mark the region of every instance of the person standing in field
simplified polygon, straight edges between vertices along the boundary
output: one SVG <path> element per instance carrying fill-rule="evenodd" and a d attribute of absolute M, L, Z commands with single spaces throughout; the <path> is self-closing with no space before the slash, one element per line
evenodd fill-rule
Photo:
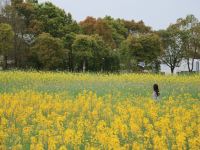
<path fill-rule="evenodd" d="M 153 87 L 153 98 L 154 100 L 158 100 L 159 95 L 160 97 L 159 87 L 158 89 L 158 84 L 154 84 Z"/>

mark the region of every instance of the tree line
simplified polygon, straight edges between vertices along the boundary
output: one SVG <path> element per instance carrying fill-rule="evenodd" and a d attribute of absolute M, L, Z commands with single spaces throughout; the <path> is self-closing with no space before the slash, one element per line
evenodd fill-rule
<path fill-rule="evenodd" d="M 102 18 L 87 17 L 86 19 L 80 22 L 75 21 L 70 13 L 67 13 L 50 2 L 40 3 L 36 0 L 10 0 L 2 0 L 0 10 L 0 46 L 1 66 L 5 69 L 15 68 L 20 69 L 56 70 L 103 72 L 117 72 L 121 71 L 136 72 L 140 72 L 147 70 L 154 72 L 159 72 L 161 63 L 168 65 L 173 73 L 175 67 L 178 67 L 183 59 L 187 60 L 188 64 L 188 70 L 192 73 L 194 66 L 194 59 L 200 58 L 200 24 L 198 19 L 193 15 L 189 15 L 185 18 L 178 19 L 176 23 L 172 24 L 165 30 L 154 31 L 142 21 L 137 22 L 133 20 L 115 19 L 109 16 Z"/>

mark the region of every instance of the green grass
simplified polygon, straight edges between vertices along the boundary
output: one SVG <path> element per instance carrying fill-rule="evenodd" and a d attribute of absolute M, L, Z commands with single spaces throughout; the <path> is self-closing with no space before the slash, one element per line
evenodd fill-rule
<path fill-rule="evenodd" d="M 120 77 L 124 75 L 116 75 L 94 74 L 84 74 L 86 75 L 81 74 L 61 73 L 47 73 L 43 72 L 39 73 L 35 72 L 24 72 L 17 71 L 13 72 L 0 72 L 0 93 L 12 93 L 23 90 L 31 90 L 39 92 L 49 93 L 52 94 L 57 93 L 61 93 L 68 96 L 75 97 L 79 93 L 80 93 L 84 90 L 88 91 L 92 91 L 96 93 L 100 96 L 103 96 L 107 94 L 111 94 L 115 96 L 118 95 L 122 98 L 133 96 L 151 97 L 152 93 L 152 86 L 156 81 L 159 85 L 162 99 L 168 98 L 170 96 L 175 96 L 186 93 L 190 94 L 193 98 L 199 98 L 200 88 L 200 76 L 194 78 L 194 82 L 192 77 L 188 76 L 173 77 L 169 76 L 157 76 L 153 81 L 151 79 L 153 75 L 147 75 L 143 76 L 144 80 L 139 78 L 139 80 L 129 79 L 125 77 Z M 183 82 L 190 77 L 191 81 Z M 84 79 L 80 76 L 86 76 L 86 79 Z M 128 76 L 134 76 L 134 74 Z M 144 78 L 148 78 L 149 76 L 149 80 Z M 103 81 L 105 77 L 106 81 Z M 117 79 L 120 78 L 120 80 Z"/>

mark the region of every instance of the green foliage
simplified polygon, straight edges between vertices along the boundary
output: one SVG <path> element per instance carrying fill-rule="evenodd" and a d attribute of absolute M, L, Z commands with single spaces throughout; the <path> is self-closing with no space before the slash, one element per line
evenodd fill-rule
<path fill-rule="evenodd" d="M 130 20 L 121 20 L 123 23 L 125 27 L 128 31 L 127 37 L 129 34 L 135 34 L 142 33 L 142 34 L 151 32 L 151 27 L 145 25 L 143 21 L 135 22 L 134 20 L 128 21 Z"/>
<path fill-rule="evenodd" d="M 35 18 L 36 10 L 36 6 L 32 3 L 20 3 L 22 4 L 18 4 L 16 7 L 17 12 L 18 10 L 19 15 L 23 16 L 25 20 L 27 26 L 28 26 L 33 18 Z"/>
<path fill-rule="evenodd" d="M 183 39 L 183 45 L 182 47 L 184 55 L 184 59 L 186 59 L 188 64 L 188 71 L 191 72 L 193 71 L 194 63 L 194 59 L 200 58 L 200 23 L 198 19 L 193 15 L 188 15 L 186 18 L 182 19 L 183 18 L 178 19 L 176 24 L 181 31 L 182 41 Z"/>
<path fill-rule="evenodd" d="M 92 52 L 94 43 L 93 39 L 90 36 L 86 35 L 77 35 L 75 40 L 72 46 L 74 51 L 75 51 L 76 56 L 82 58 L 88 58 L 93 56 Z"/>
<path fill-rule="evenodd" d="M 127 34 L 128 34 L 128 30 L 125 27 L 123 22 L 118 19 L 116 20 L 109 16 L 105 17 L 104 20 L 105 20 L 112 30 L 112 37 L 114 41 L 116 47 L 119 47 L 121 42 L 125 39 Z"/>
<path fill-rule="evenodd" d="M 137 60 L 142 61 L 146 61 L 144 62 L 148 64 L 156 60 L 160 56 L 162 48 L 161 47 L 161 42 L 160 37 L 156 34 L 146 34 L 148 35 L 143 35 L 140 37 L 139 38 L 139 43 L 141 43 L 142 47 L 143 48 L 139 50 L 141 51 L 136 51 L 135 55 L 138 57 Z"/>
<path fill-rule="evenodd" d="M 11 26 L 9 24 L 1 23 L 0 24 L 0 52 L 4 54 L 6 54 L 8 51 L 9 50 L 12 48 L 12 42 L 14 34 L 14 33 Z"/>
<path fill-rule="evenodd" d="M 119 70 L 119 61 L 118 54 L 115 50 L 113 53 L 113 51 L 104 41 L 99 35 L 93 35 L 92 37 L 94 41 L 93 50 L 93 56 L 89 63 L 89 69 L 93 71 L 111 71 L 115 71 Z"/>
<path fill-rule="evenodd" d="M 183 59 L 186 59 L 189 73 L 190 72 L 192 72 L 194 67 L 194 59 L 200 58 L 200 50 L 199 52 L 200 46 L 200 24 L 197 18 L 196 19 L 194 15 L 188 15 L 187 17 L 183 19 L 183 18 L 178 19 L 176 23 L 169 26 L 167 30 L 165 30 L 159 31 L 160 35 L 162 38 L 163 43 L 162 44 L 164 48 L 164 54 L 162 57 L 162 61 L 171 68 L 171 72 L 173 73 L 175 67 L 178 67 L 180 63 Z"/>
<path fill-rule="evenodd" d="M 120 56 L 122 69 L 125 70 L 132 71 L 138 69 L 137 66 L 138 63 L 135 57 L 134 52 L 135 52 L 141 49 L 142 47 L 143 46 L 139 43 L 138 39 L 130 35 L 127 39 L 122 42 L 120 49 Z"/>
<path fill-rule="evenodd" d="M 52 37 L 49 33 L 43 33 L 39 35 L 35 42 L 35 43 L 32 48 L 33 54 L 34 56 L 34 53 L 36 57 L 39 62 L 37 63 L 41 65 L 39 67 L 42 69 L 48 70 L 57 69 L 63 69 L 64 62 L 66 58 L 66 52 L 64 49 L 64 47 L 62 42 L 60 39 Z"/>
<path fill-rule="evenodd" d="M 72 46 L 72 45 L 74 42 L 76 35 L 73 33 L 69 33 L 71 34 L 66 34 L 64 38 L 63 39 L 64 47 L 67 51 L 68 55 L 67 60 L 67 65 L 69 70 L 72 71 L 74 70 L 74 60 L 75 62 L 74 57 Z"/>
<path fill-rule="evenodd" d="M 62 37 L 65 35 L 67 26 L 72 24 L 73 22 L 71 14 L 66 14 L 64 10 L 62 10 L 51 3 L 49 2 L 45 2 L 47 3 L 39 4 L 36 10 L 36 12 L 37 20 L 41 22 L 42 24 L 42 31 L 50 34 L 55 37 Z"/>
<path fill-rule="evenodd" d="M 8 57 L 11 52 L 13 45 L 12 45 L 14 34 L 14 33 L 11 26 L 9 24 L 1 23 L 0 24 L 0 54 L 3 55 L 4 59 L 4 66 L 3 64 L 4 69 L 7 69 L 7 61 Z"/>
<path fill-rule="evenodd" d="M 119 61 L 118 54 L 115 50 L 113 51 L 104 41 L 101 36 L 97 35 L 91 35 L 93 36 L 85 35 L 77 35 L 75 40 L 72 46 L 73 54 L 75 56 L 76 62 L 75 70 L 83 70 L 84 73 L 86 70 L 91 71 L 115 71 L 119 70 Z"/>
<path fill-rule="evenodd" d="M 124 41 L 122 42 L 120 50 L 122 62 L 122 66 L 123 66 L 125 70 L 126 68 L 130 71 L 132 70 L 139 69 L 138 63 L 141 62 L 143 62 L 148 65 L 157 62 L 158 58 L 160 55 L 162 50 L 161 45 L 161 41 L 158 35 L 151 33 L 153 34 L 140 35 L 142 36 L 135 37 L 131 35 Z"/>
<path fill-rule="evenodd" d="M 95 43 L 93 39 L 90 36 L 86 35 L 77 35 L 75 40 L 72 46 L 73 51 L 76 58 L 77 59 L 80 61 L 83 67 L 83 72 L 85 72 L 86 68 L 86 60 L 87 62 L 89 58 L 93 57 L 93 47 Z"/>
<path fill-rule="evenodd" d="M 183 58 L 183 52 L 182 48 L 183 42 L 181 36 L 181 32 L 177 26 L 175 25 L 171 25 L 167 30 L 163 30 L 159 32 L 159 33 L 162 38 L 162 43 L 164 50 L 162 57 L 162 62 L 169 66 L 171 70 L 171 74 L 172 72 L 173 74 L 175 67 L 178 67 Z"/>
<path fill-rule="evenodd" d="M 200 58 L 200 24 L 197 18 L 193 15 L 189 15 L 185 18 L 178 19 L 176 23 L 172 25 L 166 30 L 156 32 L 152 31 L 151 27 L 145 25 L 142 20 L 138 22 L 133 20 L 115 19 L 110 16 L 99 18 L 88 17 L 79 23 L 74 20 L 71 14 L 64 11 L 50 2 L 38 3 L 38 0 L 12 0 L 10 5 L 0 7 L 3 8 L 0 12 L 0 22 L 9 24 L 13 28 L 14 36 L 12 42 L 5 43 L 11 46 L 9 49 L 9 55 L 6 54 L 12 62 L 9 67 L 22 68 L 27 68 L 46 69 L 50 70 L 57 69 L 63 69 L 71 71 L 83 71 L 108 72 L 113 71 L 117 72 L 123 70 L 132 72 L 143 71 L 147 69 L 158 72 L 161 60 L 170 67 L 173 73 L 174 68 L 177 67 L 183 58 L 188 60 L 188 67 L 189 71 L 193 70 L 194 59 Z M 142 62 L 146 63 L 144 68 L 139 65 Z M 189 61 L 192 57 L 192 63 Z"/>

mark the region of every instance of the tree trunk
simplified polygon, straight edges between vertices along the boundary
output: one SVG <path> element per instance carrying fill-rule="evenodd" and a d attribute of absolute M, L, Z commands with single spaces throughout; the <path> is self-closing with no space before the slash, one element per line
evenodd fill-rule
<path fill-rule="evenodd" d="M 194 59 L 196 58 L 197 52 L 197 48 L 195 46 L 194 56 L 193 54 L 192 62 L 191 71 L 189 72 L 192 72 L 194 67 Z"/>
<path fill-rule="evenodd" d="M 17 60 L 17 49 L 19 48 L 17 43 L 17 39 L 18 37 L 16 32 L 15 31 L 14 42 L 14 64 L 17 69 L 17 63 L 18 65 Z"/>
<path fill-rule="evenodd" d="M 4 62 L 3 69 L 6 70 L 8 68 L 7 61 L 8 58 L 6 54 L 4 57 Z"/>
<path fill-rule="evenodd" d="M 170 67 L 171 71 L 171 74 L 174 74 L 174 67 Z"/>
<path fill-rule="evenodd" d="M 191 72 L 190 63 L 190 61 L 188 57 L 187 60 L 188 71 Z"/>
<path fill-rule="evenodd" d="M 18 62 L 16 54 L 16 52 L 14 58 L 15 68 L 18 68 Z"/>
<path fill-rule="evenodd" d="M 192 62 L 191 71 L 192 73 L 194 66 L 194 58 L 192 58 Z"/>
<path fill-rule="evenodd" d="M 69 61 L 69 69 L 70 71 L 74 71 L 73 58 L 72 50 L 70 48 L 69 57 L 68 55 Z"/>
<path fill-rule="evenodd" d="M 86 62 L 87 61 L 83 60 L 83 71 L 85 74 L 86 66 Z"/>

